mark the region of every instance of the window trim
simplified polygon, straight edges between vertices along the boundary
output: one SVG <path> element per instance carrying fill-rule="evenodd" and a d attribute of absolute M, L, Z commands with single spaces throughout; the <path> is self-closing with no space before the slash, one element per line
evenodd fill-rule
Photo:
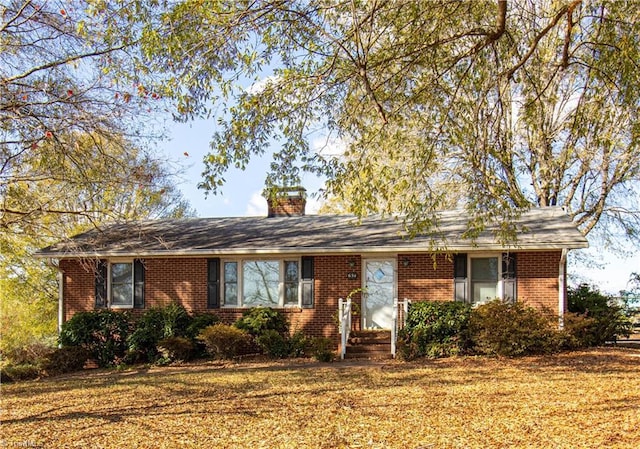
<path fill-rule="evenodd" d="M 269 307 L 281 309 L 303 308 L 302 301 L 303 278 L 302 277 L 302 264 L 301 257 L 251 257 L 223 258 L 220 262 L 220 308 L 240 308 Z M 244 305 L 244 268 L 245 262 L 253 262 L 255 261 L 265 261 L 278 262 L 279 266 L 278 297 L 278 304 L 273 306 L 257 305 Z M 285 287 L 286 267 L 286 262 L 295 262 L 297 265 L 297 300 L 296 304 L 286 304 L 285 299 L 286 291 Z M 236 304 L 227 304 L 226 287 L 225 267 L 227 263 L 236 263 Z"/>
<path fill-rule="evenodd" d="M 135 301 L 135 259 L 109 259 L 107 265 L 107 301 L 106 308 L 113 309 L 133 309 Z M 117 304 L 113 304 L 112 297 L 112 266 L 115 264 L 131 264 L 131 301 L 129 305 Z"/>

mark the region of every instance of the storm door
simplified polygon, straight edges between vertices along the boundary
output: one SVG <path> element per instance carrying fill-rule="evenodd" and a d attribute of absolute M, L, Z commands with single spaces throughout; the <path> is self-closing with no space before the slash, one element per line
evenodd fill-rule
<path fill-rule="evenodd" d="M 392 321 L 393 303 L 396 289 L 395 278 L 395 260 L 390 259 L 386 260 L 365 260 L 363 280 L 364 280 L 363 304 L 362 309 L 363 329 L 391 329 L 392 325 Z"/>

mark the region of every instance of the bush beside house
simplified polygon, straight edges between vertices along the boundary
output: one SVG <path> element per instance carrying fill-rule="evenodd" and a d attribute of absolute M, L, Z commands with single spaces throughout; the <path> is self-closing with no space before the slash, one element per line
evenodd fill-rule
<path fill-rule="evenodd" d="M 470 316 L 472 310 L 470 305 L 459 302 L 451 302 L 427 301 L 412 303 L 407 319 L 406 325 L 399 333 L 398 349 L 400 357 L 406 360 L 414 359 L 420 357 L 443 357 L 460 354 L 468 349 L 469 343 L 468 329 Z"/>
<path fill-rule="evenodd" d="M 496 355 L 509 357 L 544 354 L 602 345 L 619 337 L 629 337 L 632 327 L 622 308 L 612 302 L 612 298 L 584 284 L 568 291 L 569 313 L 564 315 L 563 327 L 559 330 L 557 316 L 526 306 L 521 302 L 492 301 L 472 309 L 464 304 L 448 302 L 432 302 L 412 303 L 405 328 L 399 333 L 398 352 L 400 357 L 408 360 L 419 357 L 443 357 L 456 354 Z"/>
<path fill-rule="evenodd" d="M 286 317 L 280 310 L 267 308 L 248 308 L 233 325 L 221 324 L 216 314 L 190 314 L 180 305 L 173 303 L 165 307 L 149 309 L 136 320 L 126 311 L 102 310 L 78 313 L 63 325 L 59 340 L 62 348 L 39 351 L 37 357 L 2 367 L 1 378 L 6 382 L 64 373 L 81 369 L 90 358 L 103 367 L 127 363 L 169 363 L 206 355 L 218 358 L 232 358 L 242 354 L 258 352 L 274 358 L 296 357 L 310 355 L 321 361 L 332 361 L 335 355 L 332 341 L 325 338 L 308 339 L 300 332 L 291 333 Z M 599 345 L 631 332 L 631 324 L 621 307 L 612 303 L 611 298 L 588 286 L 582 285 L 568 291 L 569 312 L 564 316 L 564 328 L 558 329 L 557 317 L 526 306 L 520 302 L 505 302 L 497 300 L 474 308 L 459 302 L 416 302 L 411 305 L 405 326 L 399 333 L 398 358 L 409 360 L 421 357 L 443 357 L 460 354 L 519 356 L 550 353 Z"/>

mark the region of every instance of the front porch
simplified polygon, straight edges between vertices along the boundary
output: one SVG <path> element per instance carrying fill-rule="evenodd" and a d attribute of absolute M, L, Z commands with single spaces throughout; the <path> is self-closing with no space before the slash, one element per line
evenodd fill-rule
<path fill-rule="evenodd" d="M 400 301 L 395 297 L 390 311 L 391 321 L 391 329 L 378 328 L 360 329 L 356 330 L 356 323 L 353 319 L 353 306 L 351 297 L 346 299 L 340 298 L 338 311 L 340 335 L 341 339 L 339 351 L 341 359 L 354 358 L 380 359 L 385 358 L 395 358 L 397 347 L 398 332 L 405 326 L 411 300 L 405 299 Z"/>

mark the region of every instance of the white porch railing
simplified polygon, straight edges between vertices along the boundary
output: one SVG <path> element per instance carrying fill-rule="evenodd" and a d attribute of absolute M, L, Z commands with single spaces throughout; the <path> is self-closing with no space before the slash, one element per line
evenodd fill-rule
<path fill-rule="evenodd" d="M 346 349 L 347 343 L 349 338 L 352 325 L 352 300 L 350 297 L 345 300 L 343 298 L 339 298 L 339 311 L 338 309 L 341 340 L 341 359 L 345 359 Z"/>
<path fill-rule="evenodd" d="M 405 298 L 404 300 L 400 301 L 396 298 L 394 298 L 394 301 L 392 317 L 391 344 L 391 354 L 395 359 L 397 348 L 397 343 L 398 333 L 401 329 L 405 327 L 408 314 L 409 306 L 411 302 L 409 299 Z"/>

